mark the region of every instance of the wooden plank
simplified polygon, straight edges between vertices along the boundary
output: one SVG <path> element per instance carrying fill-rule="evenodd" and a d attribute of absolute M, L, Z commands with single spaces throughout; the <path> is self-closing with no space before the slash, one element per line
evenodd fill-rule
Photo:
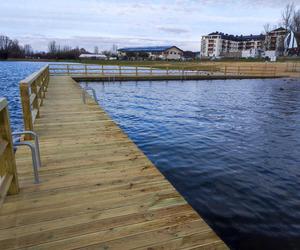
<path fill-rule="evenodd" d="M 9 144 L 7 140 L 0 139 L 0 155 L 1 157 L 4 153 L 4 151 L 5 151 Z"/>
<path fill-rule="evenodd" d="M 4 98 L 0 98 L 0 111 L 1 111 L 5 108 L 6 108 L 8 104 L 6 99 Z"/>
<path fill-rule="evenodd" d="M 9 183 L 8 187 L 5 187 L 2 191 L 1 203 L 5 197 L 3 195 L 7 193 L 10 194 L 17 194 L 19 191 L 19 185 L 16 167 L 15 155 L 14 155 L 12 135 L 11 130 L 9 113 L 8 109 L 7 102 L 2 99 L 0 102 L 2 106 L 0 110 L 0 146 L 1 150 L 0 159 L 0 176 L 6 176 L 4 180 L 7 181 L 4 183 Z M 9 182 L 6 180 L 10 179 L 10 175 L 12 178 Z"/>
<path fill-rule="evenodd" d="M 34 123 L 37 117 L 38 111 L 37 109 L 33 109 L 31 112 L 31 115 L 33 123 Z"/>
<path fill-rule="evenodd" d="M 36 100 L 34 99 L 38 96 L 34 93 L 33 92 L 30 96 L 30 105 L 32 105 L 32 103 Z"/>
<path fill-rule="evenodd" d="M 30 131 L 34 130 L 33 129 L 33 122 L 31 110 L 31 105 L 30 101 L 29 88 L 27 83 L 21 83 L 20 86 L 21 104 L 22 104 L 23 116 L 24 126 L 25 130 Z M 32 139 L 31 136 L 27 136 L 24 138 L 28 139 Z"/>
<path fill-rule="evenodd" d="M 11 184 L 13 177 L 13 175 L 7 174 L 5 176 L 1 177 L 0 182 L 0 209 L 3 203 L 4 203 L 4 199 L 5 199 Z"/>
<path fill-rule="evenodd" d="M 62 249 L 87 248 L 96 249 L 107 246 L 119 249 L 127 249 L 147 247 L 172 246 L 176 249 L 219 244 L 227 249 L 226 245 L 219 238 L 190 206 L 143 153 L 94 101 L 88 96 L 88 104 L 83 104 L 81 97 L 81 88 L 70 77 L 62 76 L 51 76 L 47 96 L 40 110 L 40 118 L 34 120 L 34 130 L 40 135 L 40 147 L 43 166 L 40 171 L 41 184 L 35 185 L 32 180 L 32 166 L 31 159 L 28 149 L 22 147 L 16 154 L 18 166 L 22 166 L 19 173 L 22 192 L 16 196 L 8 196 L 0 211 L 0 245 L 6 249 L 24 248 L 29 249 Z M 64 93 L 70 93 L 70 98 L 66 99 Z"/>

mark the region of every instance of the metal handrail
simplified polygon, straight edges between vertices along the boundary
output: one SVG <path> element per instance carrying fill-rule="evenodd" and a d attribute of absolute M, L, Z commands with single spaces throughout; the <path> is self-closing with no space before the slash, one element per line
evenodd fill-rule
<path fill-rule="evenodd" d="M 39 175 L 38 171 L 41 166 L 41 162 L 39 146 L 39 140 L 38 136 L 35 132 L 31 131 L 23 131 L 21 132 L 16 132 L 12 133 L 12 136 L 29 135 L 31 135 L 34 139 L 34 143 L 33 143 L 29 141 L 21 141 L 21 137 L 18 137 L 13 140 L 13 145 L 16 150 L 18 146 L 26 146 L 30 148 L 32 156 L 33 166 L 35 183 L 39 183 Z"/>
<path fill-rule="evenodd" d="M 84 89 L 83 87 L 82 95 L 83 103 L 86 104 L 86 92 L 91 91 L 92 91 L 93 97 L 96 103 L 99 104 L 98 101 L 95 89 L 94 89 L 90 87 L 85 87 Z"/>

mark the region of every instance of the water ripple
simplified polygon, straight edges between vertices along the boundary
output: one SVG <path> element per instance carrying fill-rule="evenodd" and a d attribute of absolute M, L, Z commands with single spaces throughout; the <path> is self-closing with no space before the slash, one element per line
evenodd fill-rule
<path fill-rule="evenodd" d="M 20 101 L 19 86 L 19 82 L 26 77 L 34 72 L 38 70 L 43 66 L 48 63 L 42 62 L 26 62 L 0 61 L 0 96 L 7 98 L 9 104 L 9 108 L 12 128 L 14 130 L 23 130 L 23 122 L 21 105 Z"/>
<path fill-rule="evenodd" d="M 190 203 L 233 249 L 300 249 L 300 118 L 300 81 L 292 79 L 271 79 L 269 80 L 246 80 L 166 82 L 89 83 L 95 90 L 102 106 L 137 144 Z"/>

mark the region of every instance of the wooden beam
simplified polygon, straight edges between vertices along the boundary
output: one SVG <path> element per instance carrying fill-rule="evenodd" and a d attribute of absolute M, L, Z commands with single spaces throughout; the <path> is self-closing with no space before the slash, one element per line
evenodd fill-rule
<path fill-rule="evenodd" d="M 3 109 L 0 109 L 0 132 L 1 144 L 0 167 L 0 176 L 4 176 L 8 175 L 12 176 L 12 180 L 11 181 L 8 189 L 7 189 L 9 194 L 15 194 L 19 192 L 19 186 L 17 174 L 15 157 L 13 147 L 13 143 L 10 124 L 8 108 L 7 109 L 7 104 L 6 100 L 2 98 L 1 100 L 0 98 L 0 107 Z"/>
<path fill-rule="evenodd" d="M 1 177 L 0 182 L 0 209 L 1 207 L 4 202 L 6 196 L 8 192 L 8 191 L 13 179 L 13 176 L 9 174 L 4 175 L 6 176 Z"/>

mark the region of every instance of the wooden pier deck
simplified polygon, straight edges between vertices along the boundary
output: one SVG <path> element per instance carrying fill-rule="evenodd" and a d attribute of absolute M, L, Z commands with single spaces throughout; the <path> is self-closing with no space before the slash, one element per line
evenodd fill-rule
<path fill-rule="evenodd" d="M 40 135 L 40 146 L 43 166 L 40 170 L 40 184 L 33 184 L 33 178 L 31 158 L 26 148 L 18 150 L 16 156 L 20 190 L 19 194 L 7 197 L 0 211 L 0 249 L 165 249 L 228 249 L 223 242 L 172 186 L 149 160 L 100 107 L 90 98 L 85 105 L 82 101 L 80 87 L 70 76 L 51 76 L 47 94 L 40 109 L 40 117 L 35 121 L 34 130 Z"/>

